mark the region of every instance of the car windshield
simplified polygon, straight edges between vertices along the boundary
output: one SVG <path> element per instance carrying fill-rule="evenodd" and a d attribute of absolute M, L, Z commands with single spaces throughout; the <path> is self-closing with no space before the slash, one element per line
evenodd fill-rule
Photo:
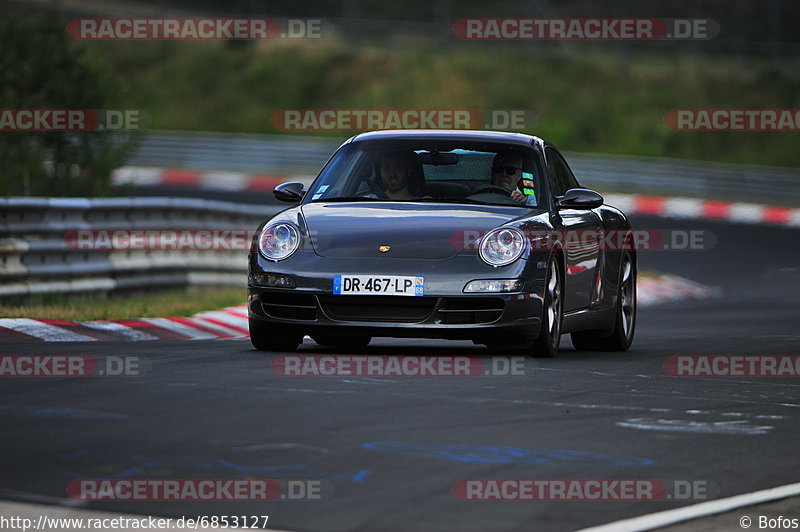
<path fill-rule="evenodd" d="M 365 201 L 407 201 L 524 206 L 535 208 L 539 205 L 542 178 L 538 155 L 532 148 L 493 143 L 418 141 L 386 141 L 354 142 L 343 146 L 328 163 L 305 196 L 304 202 Z"/>

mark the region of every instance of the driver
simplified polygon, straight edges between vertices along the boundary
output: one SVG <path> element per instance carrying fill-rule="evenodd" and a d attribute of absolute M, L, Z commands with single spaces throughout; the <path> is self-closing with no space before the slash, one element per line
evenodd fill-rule
<path fill-rule="evenodd" d="M 381 182 L 388 198 L 394 200 L 404 200 L 417 199 L 418 197 L 409 190 L 409 184 L 411 180 L 411 174 L 417 163 L 415 152 L 393 152 L 384 155 L 381 159 Z"/>
<path fill-rule="evenodd" d="M 522 155 L 511 152 L 498 152 L 494 158 L 491 170 L 491 181 L 492 185 L 501 187 L 509 191 L 510 198 L 515 201 L 522 204 L 535 205 L 536 201 L 535 197 L 531 195 L 526 195 L 517 190 L 517 184 L 521 176 L 523 161 Z"/>

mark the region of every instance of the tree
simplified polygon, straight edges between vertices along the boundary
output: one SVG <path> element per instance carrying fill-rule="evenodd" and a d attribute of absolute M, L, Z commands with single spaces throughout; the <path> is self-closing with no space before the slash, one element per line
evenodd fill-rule
<path fill-rule="evenodd" d="M 33 109 L 102 109 L 111 107 L 119 91 L 119 81 L 109 75 L 103 64 L 86 58 L 84 43 L 72 41 L 65 30 L 66 22 L 54 10 L 25 19 L 9 17 L 0 24 L 0 110 Z M 101 195 L 109 191 L 111 170 L 121 165 L 138 140 L 138 134 L 130 131 L 18 131 L 0 130 L 0 195 Z"/>

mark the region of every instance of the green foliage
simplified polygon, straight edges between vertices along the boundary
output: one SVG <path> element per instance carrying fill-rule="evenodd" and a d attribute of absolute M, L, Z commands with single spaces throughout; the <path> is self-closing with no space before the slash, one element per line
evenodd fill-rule
<path fill-rule="evenodd" d="M 70 40 L 65 31 L 65 22 L 54 12 L 24 19 L 8 17 L 0 25 L 0 109 L 103 109 L 118 106 L 115 97 L 121 87 L 100 58 L 87 58 L 83 46 Z M 111 170 L 120 165 L 135 143 L 135 136 L 129 133 L 94 131 L 69 132 L 59 131 L 0 131 L 0 194 L 61 196 L 78 195 L 100 195 L 108 190 Z"/>
<path fill-rule="evenodd" d="M 590 43 L 575 43 L 566 51 L 554 46 L 532 48 L 528 43 L 459 43 L 443 50 L 413 44 L 394 47 L 350 47 L 330 41 L 277 42 L 242 47 L 218 42 L 94 42 L 89 52 L 108 61 L 112 72 L 125 79 L 121 95 L 135 107 L 149 110 L 153 117 L 152 128 L 261 133 L 280 133 L 269 120 L 273 113 L 282 109 L 338 108 L 343 109 L 525 109 L 536 119 L 525 131 L 547 138 L 566 150 L 690 158 L 725 162 L 791 166 L 800 166 L 800 151 L 795 149 L 797 132 L 686 132 L 669 130 L 662 121 L 665 113 L 672 108 L 800 108 L 797 89 L 800 70 L 777 69 L 768 61 L 731 59 L 652 51 L 628 56 L 622 64 L 613 48 L 589 48 Z M 324 132 L 315 134 L 344 137 L 350 132 Z"/>
<path fill-rule="evenodd" d="M 34 19 L 5 21 L 0 28 L 0 103 L 3 108 L 110 108 L 147 110 L 154 129 L 265 133 L 280 133 L 270 118 L 282 109 L 524 109 L 534 119 L 524 131 L 546 137 L 564 150 L 659 156 L 800 167 L 800 151 L 795 149 L 797 132 L 675 132 L 664 126 L 663 115 L 672 108 L 799 108 L 800 69 L 789 67 L 789 60 L 779 69 L 773 61 L 704 55 L 703 49 L 629 51 L 623 54 L 615 45 L 574 42 L 566 46 L 548 43 L 451 42 L 444 49 L 412 41 L 378 46 L 354 45 L 333 39 L 243 43 L 206 41 L 71 41 L 56 14 Z M 99 194 L 108 188 L 108 174 L 130 147 L 130 139 L 101 132 L 75 134 L 0 132 L 0 192 L 39 194 Z M 345 137 L 351 132 L 318 132 L 322 135 Z"/>

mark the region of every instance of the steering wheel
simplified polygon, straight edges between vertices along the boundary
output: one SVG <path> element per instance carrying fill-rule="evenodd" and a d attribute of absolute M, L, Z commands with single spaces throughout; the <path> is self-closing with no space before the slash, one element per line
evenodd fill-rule
<path fill-rule="evenodd" d="M 487 193 L 495 193 L 502 194 L 509 197 L 511 196 L 511 191 L 503 187 L 495 185 L 489 184 L 485 184 L 487 185 L 482 185 L 473 190 L 470 195 L 473 195 L 486 192 Z"/>

